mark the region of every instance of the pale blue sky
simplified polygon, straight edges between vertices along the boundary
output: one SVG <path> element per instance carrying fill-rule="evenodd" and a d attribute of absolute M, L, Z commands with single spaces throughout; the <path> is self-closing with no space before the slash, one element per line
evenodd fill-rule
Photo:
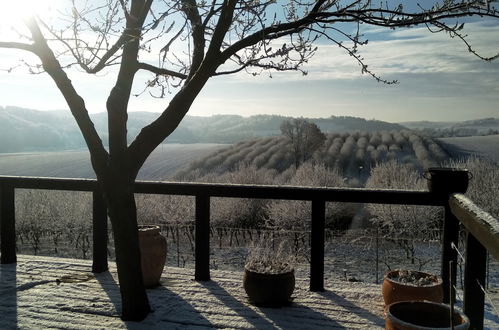
<path fill-rule="evenodd" d="M 273 114 L 311 117 L 352 116 L 396 122 L 414 120 L 462 120 L 487 117 L 499 117 L 499 60 L 491 63 L 484 62 L 470 54 L 461 42 L 442 34 L 430 34 L 425 28 L 415 28 L 406 30 L 386 31 L 371 28 L 366 35 L 370 41 L 360 51 L 370 68 L 383 78 L 399 80 L 399 85 L 383 85 L 366 75 L 362 75 L 356 62 L 334 45 L 320 45 L 317 53 L 305 68 L 309 73 L 306 77 L 297 72 L 273 73 L 271 78 L 265 73 L 257 77 L 245 74 L 217 77 L 211 79 L 190 110 L 189 115 L 236 114 L 247 116 L 258 114 Z M 64 100 L 47 74 L 29 75 L 22 68 L 9 73 L 0 71 L 0 106 L 12 105 L 42 110 L 67 109 Z M 86 101 L 89 111 L 94 112 L 104 111 L 106 97 L 114 78 L 112 72 L 100 77 L 91 77 L 72 70 L 68 75 Z M 466 28 L 473 46 L 486 57 L 499 52 L 499 23 L 481 23 L 469 23 Z M 130 111 L 162 111 L 169 99 L 155 99 L 145 94 L 131 101 Z M 37 60 L 19 51 L 0 49 L 0 69 L 5 69 L 17 62 L 21 56 Z M 144 82 L 139 79 L 135 91 L 141 90 Z"/>

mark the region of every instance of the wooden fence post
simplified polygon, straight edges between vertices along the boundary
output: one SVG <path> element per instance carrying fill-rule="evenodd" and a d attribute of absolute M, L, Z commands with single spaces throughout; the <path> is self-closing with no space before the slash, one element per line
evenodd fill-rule
<path fill-rule="evenodd" d="M 310 276 L 310 291 L 324 291 L 324 258 L 325 214 L 325 200 L 312 200 L 312 210 L 311 239 L 311 253 Z"/>
<path fill-rule="evenodd" d="M 16 244 L 15 221 L 15 196 L 14 187 L 8 184 L 2 184 L 0 188 L 0 252 L 1 256 L 0 260 L 1 264 L 5 264 L 16 263 L 17 259 L 16 254 Z"/>
<path fill-rule="evenodd" d="M 209 281 L 210 279 L 210 229 L 210 197 L 206 195 L 197 195 L 195 198 L 195 252 L 195 281 Z"/>
<path fill-rule="evenodd" d="M 484 294 L 486 272 L 487 252 L 483 245 L 469 232 L 467 234 L 466 246 L 464 280 L 464 297 L 463 310 L 470 320 L 470 329 L 483 329 L 484 305 L 485 292 Z"/>
<path fill-rule="evenodd" d="M 108 228 L 107 207 L 101 191 L 97 189 L 92 192 L 93 200 L 93 257 L 92 272 L 97 273 L 108 271 L 107 249 L 108 237 Z"/>
<path fill-rule="evenodd" d="M 452 193 L 465 193 L 467 189 L 469 180 L 468 171 L 455 168 L 429 168 L 427 172 L 429 175 L 429 190 L 434 193 L 436 198 L 445 202 L 445 208 L 442 239 L 442 255 L 441 274 L 444 292 L 443 303 L 448 303 L 455 300 L 455 290 L 451 289 L 452 283 L 456 283 L 457 265 L 459 233 L 459 220 L 453 215 L 448 203 L 449 197 Z"/>

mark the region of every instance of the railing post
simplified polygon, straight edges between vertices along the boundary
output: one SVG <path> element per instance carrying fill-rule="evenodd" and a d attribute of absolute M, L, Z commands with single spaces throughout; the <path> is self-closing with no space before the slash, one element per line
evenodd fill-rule
<path fill-rule="evenodd" d="M 108 271 L 107 249 L 108 237 L 108 230 L 107 207 L 101 191 L 97 189 L 92 192 L 93 200 L 93 257 L 92 272 L 97 273 Z"/>
<path fill-rule="evenodd" d="M 459 221 L 452 213 L 448 205 L 445 206 L 444 216 L 442 244 L 442 259 L 441 270 L 442 284 L 444 291 L 443 299 L 444 303 L 450 303 L 451 299 L 455 302 L 455 290 L 450 286 L 456 282 L 458 250 L 457 252 L 459 236 Z M 451 290 L 452 292 L 452 298 L 451 295 Z"/>
<path fill-rule="evenodd" d="M 470 329 L 483 329 L 484 307 L 484 302 L 485 294 L 483 290 L 485 286 L 487 255 L 485 247 L 469 232 L 467 234 L 465 260 L 464 283 L 464 297 L 463 310 L 470 320 Z"/>
<path fill-rule="evenodd" d="M 429 168 L 427 172 L 429 174 L 428 181 L 429 190 L 436 194 L 436 198 L 445 201 L 445 208 L 442 239 L 442 257 L 441 274 L 444 292 L 443 303 L 448 303 L 455 300 L 455 290 L 451 289 L 452 283 L 456 283 L 457 266 L 459 231 L 459 221 L 452 213 L 448 203 L 449 196 L 453 193 L 465 193 L 468 186 L 468 171 L 454 168 Z M 450 292 L 452 290 L 452 298 Z"/>
<path fill-rule="evenodd" d="M 210 255 L 210 197 L 206 195 L 197 195 L 195 198 L 196 209 L 195 216 L 195 281 L 209 281 L 210 279 L 209 259 Z"/>
<path fill-rule="evenodd" d="M 311 246 L 310 282 L 310 291 L 324 291 L 324 260 L 325 214 L 325 200 L 312 200 Z"/>
<path fill-rule="evenodd" d="M 16 263 L 17 259 L 16 254 L 16 244 L 15 221 L 15 196 L 14 187 L 7 184 L 2 184 L 0 188 L 0 252 L 1 256 L 0 260 L 1 264 Z"/>

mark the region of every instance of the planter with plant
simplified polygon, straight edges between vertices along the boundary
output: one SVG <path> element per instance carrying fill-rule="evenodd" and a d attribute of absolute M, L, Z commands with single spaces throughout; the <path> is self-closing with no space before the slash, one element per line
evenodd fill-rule
<path fill-rule="evenodd" d="M 406 301 L 425 300 L 440 303 L 443 301 L 443 294 L 442 281 L 438 276 L 424 272 L 407 270 L 392 270 L 385 274 L 382 288 L 383 298 L 386 306 L 399 301 Z"/>
<path fill-rule="evenodd" d="M 294 259 L 289 254 L 285 253 L 282 243 L 275 251 L 265 243 L 259 246 L 253 246 L 251 249 L 245 265 L 245 271 L 243 281 L 244 288 L 249 298 L 250 302 L 257 306 L 270 307 L 279 307 L 287 305 L 291 303 L 291 296 L 294 290 L 295 284 L 295 277 L 293 263 Z"/>

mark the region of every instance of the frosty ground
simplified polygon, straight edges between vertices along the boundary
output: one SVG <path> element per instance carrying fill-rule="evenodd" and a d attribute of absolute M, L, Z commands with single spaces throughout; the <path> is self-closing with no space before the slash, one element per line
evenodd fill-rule
<path fill-rule="evenodd" d="M 124 322 L 120 319 L 120 299 L 115 264 L 110 262 L 110 272 L 90 274 L 91 262 L 87 260 L 20 255 L 17 264 L 0 265 L 0 329 L 47 329 L 51 328 L 66 329 L 214 329 L 321 329 L 325 328 L 374 329 L 384 327 L 383 304 L 379 285 L 361 282 L 352 282 L 330 279 L 326 280 L 326 291 L 310 293 L 308 279 L 298 278 L 293 302 L 290 306 L 278 309 L 256 307 L 249 304 L 242 286 L 242 272 L 212 270 L 212 282 L 195 282 L 193 269 L 187 268 L 166 267 L 161 280 L 161 286 L 147 291 L 154 311 L 142 323 Z M 499 329 L 499 319 L 493 315 L 487 306 L 486 315 L 486 329 Z"/>

